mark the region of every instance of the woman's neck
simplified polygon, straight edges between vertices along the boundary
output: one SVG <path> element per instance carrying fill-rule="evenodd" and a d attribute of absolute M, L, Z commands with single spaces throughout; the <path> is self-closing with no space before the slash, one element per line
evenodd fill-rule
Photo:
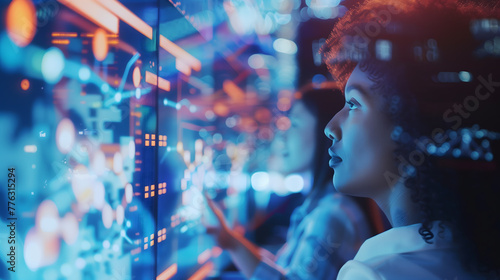
<path fill-rule="evenodd" d="M 382 210 L 386 216 L 393 227 L 399 227 L 419 223 L 421 222 L 419 218 L 419 211 L 418 204 L 414 203 L 411 198 L 410 191 L 403 183 L 398 183 L 386 192 L 375 198 L 374 199 L 378 205 Z"/>

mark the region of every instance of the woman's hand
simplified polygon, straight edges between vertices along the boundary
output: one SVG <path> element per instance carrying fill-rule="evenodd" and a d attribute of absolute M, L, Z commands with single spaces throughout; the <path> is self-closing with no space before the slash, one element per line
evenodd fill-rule
<path fill-rule="evenodd" d="M 229 228 L 223 213 L 221 209 L 204 193 L 204 195 L 209 207 L 218 220 L 219 226 L 206 226 L 207 230 L 207 233 L 214 235 L 219 246 L 228 251 L 235 265 L 247 278 L 251 278 L 255 270 L 261 261 L 262 258 L 261 253 L 261 249 L 249 241 L 243 236 L 242 232 Z"/>
<path fill-rule="evenodd" d="M 227 224 L 226 220 L 222 211 L 215 203 L 213 200 L 208 197 L 206 193 L 204 193 L 204 196 L 210 209 L 215 215 L 218 221 L 219 226 L 206 226 L 207 232 L 215 237 L 218 244 L 221 248 L 226 249 L 232 249 L 236 246 L 236 242 L 235 233 Z"/>

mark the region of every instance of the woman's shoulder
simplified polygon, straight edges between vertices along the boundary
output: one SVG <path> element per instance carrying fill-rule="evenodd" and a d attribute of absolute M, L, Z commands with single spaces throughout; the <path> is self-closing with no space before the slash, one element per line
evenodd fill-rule
<path fill-rule="evenodd" d="M 423 279 L 430 280 L 453 280 L 457 279 L 464 280 L 471 280 L 486 279 L 480 275 L 470 273 L 464 270 L 459 264 L 455 263 L 448 258 L 446 258 L 446 254 L 440 256 L 444 257 L 436 261 L 435 256 L 425 253 L 423 254 L 416 253 L 412 254 L 405 254 L 390 256 L 385 256 L 373 259 L 369 262 L 363 262 L 355 260 L 349 261 L 340 269 L 337 280 L 363 279 L 366 280 L 397 280 L 401 279 L 410 280 L 419 280 Z"/>
<path fill-rule="evenodd" d="M 380 280 L 384 279 L 377 273 L 375 269 L 361 262 L 353 260 L 350 260 L 343 265 L 340 270 L 338 275 L 337 280 L 359 279 L 370 280 Z"/>
<path fill-rule="evenodd" d="M 411 225 L 393 228 L 367 240 L 363 244 L 356 255 L 353 261 L 347 263 L 342 269 L 338 279 L 382 279 L 386 280 L 395 279 L 446 279 L 450 280 L 459 279 L 485 279 L 479 275 L 470 273 L 464 269 L 457 255 L 456 247 L 452 241 L 452 237 L 446 230 L 442 235 L 437 235 L 431 244 L 424 241 L 418 232 L 419 224 Z M 357 277 L 358 273 L 360 275 L 370 275 L 370 277 Z"/>

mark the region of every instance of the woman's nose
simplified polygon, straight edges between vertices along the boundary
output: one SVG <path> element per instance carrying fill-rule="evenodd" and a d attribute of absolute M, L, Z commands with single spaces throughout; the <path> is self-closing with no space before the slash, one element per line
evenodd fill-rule
<path fill-rule="evenodd" d="M 341 115 L 341 114 L 343 110 L 341 110 L 329 121 L 324 130 L 325 135 L 330 139 L 333 141 L 339 141 L 341 138 L 341 131 L 339 123 Z"/>

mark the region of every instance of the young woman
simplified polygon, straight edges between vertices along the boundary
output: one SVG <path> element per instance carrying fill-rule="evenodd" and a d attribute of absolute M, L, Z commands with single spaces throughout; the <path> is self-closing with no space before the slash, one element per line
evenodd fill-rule
<path fill-rule="evenodd" d="M 500 268 L 500 222 L 499 131 L 500 55 L 500 35 L 498 2 L 427 0 L 368 0 L 349 12 L 336 25 L 323 50 L 332 74 L 345 84 L 345 107 L 334 116 L 325 129 L 325 134 L 334 142 L 328 152 L 331 156 L 330 165 L 334 170 L 333 185 L 341 193 L 374 199 L 392 224 L 393 228 L 365 241 L 353 260 L 346 263 L 339 272 L 338 279 L 498 279 Z"/>
<path fill-rule="evenodd" d="M 208 203 L 218 218 L 220 226 L 215 229 L 209 228 L 209 232 L 216 234 L 219 245 L 229 252 L 235 264 L 247 278 L 256 279 L 325 279 L 335 279 L 339 269 L 348 260 L 352 258 L 363 241 L 374 234 L 375 225 L 369 223 L 372 218 L 367 218 L 368 205 L 367 201 L 358 201 L 335 192 L 331 182 L 332 171 L 328 166 L 329 157 L 326 153 L 330 141 L 321 135 L 324 127 L 336 111 L 330 108 L 341 108 L 343 101 L 340 91 L 336 89 L 317 89 L 309 88 L 300 91 L 298 99 L 294 102 L 289 117 L 292 124 L 283 137 L 282 156 L 284 160 L 283 172 L 309 174 L 312 179 L 312 188 L 303 205 L 296 209 L 292 215 L 286 243 L 275 256 L 270 256 L 228 227 L 222 213 L 209 198 Z"/>

